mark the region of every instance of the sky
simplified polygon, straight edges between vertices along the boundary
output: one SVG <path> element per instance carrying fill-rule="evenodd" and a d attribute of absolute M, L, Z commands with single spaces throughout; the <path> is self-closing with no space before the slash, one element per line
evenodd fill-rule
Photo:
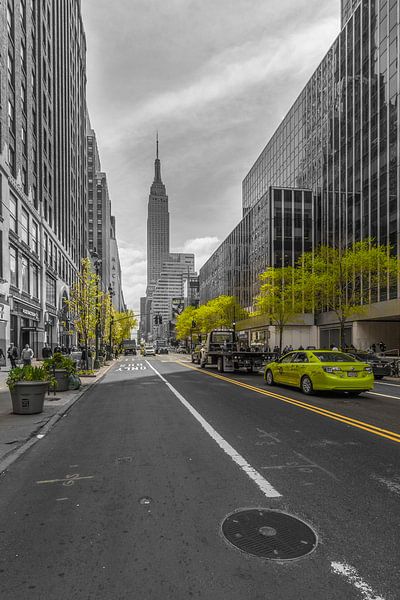
<path fill-rule="evenodd" d="M 169 198 L 171 233 L 171 252 L 195 252 L 198 270 L 240 220 L 242 181 L 339 32 L 340 0 L 113 0 L 82 0 L 82 13 L 87 41 L 87 98 L 91 123 L 96 132 L 102 168 L 107 174 L 113 213 L 116 218 L 125 299 L 128 306 L 139 313 L 139 298 L 146 293 L 146 226 L 149 191 L 154 177 L 155 141 L 158 130 L 162 176 Z"/>

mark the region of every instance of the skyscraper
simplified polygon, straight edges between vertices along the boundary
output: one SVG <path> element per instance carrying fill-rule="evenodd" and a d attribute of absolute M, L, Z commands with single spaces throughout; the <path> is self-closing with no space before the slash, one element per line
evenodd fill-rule
<path fill-rule="evenodd" d="M 147 284 L 149 293 L 156 284 L 161 272 L 163 262 L 167 257 L 170 251 L 169 240 L 169 222 L 168 199 L 165 186 L 162 181 L 161 176 L 161 165 L 159 157 L 159 143 L 157 134 L 155 169 L 155 174 L 153 184 L 151 185 L 148 206 L 147 233 Z"/>

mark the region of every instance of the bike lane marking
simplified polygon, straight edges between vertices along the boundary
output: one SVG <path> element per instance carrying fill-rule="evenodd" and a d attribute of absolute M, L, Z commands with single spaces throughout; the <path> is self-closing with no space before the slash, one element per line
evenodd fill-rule
<path fill-rule="evenodd" d="M 325 417 L 368 432 L 380 437 L 399 443 L 400 443 L 400 434 L 395 432 L 378 427 L 371 424 L 348 417 L 339 413 L 334 412 L 285 396 L 262 389 L 228 377 L 207 371 L 201 370 L 196 367 L 177 361 L 177 363 L 187 368 L 195 371 L 201 375 L 206 375 L 258 393 L 281 401 L 315 413 Z M 385 397 L 391 397 L 384 394 L 381 395 Z"/>
<path fill-rule="evenodd" d="M 271 484 L 238 453 L 192 406 L 153 366 L 150 362 L 146 361 L 148 365 L 166 385 L 175 396 L 182 404 L 200 424 L 209 435 L 220 447 L 241 469 L 259 488 L 266 498 L 277 498 L 282 496 Z"/>

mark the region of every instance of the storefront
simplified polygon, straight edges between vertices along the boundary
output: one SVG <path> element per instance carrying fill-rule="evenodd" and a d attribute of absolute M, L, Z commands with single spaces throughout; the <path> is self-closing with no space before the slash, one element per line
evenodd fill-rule
<path fill-rule="evenodd" d="M 13 307 L 11 311 L 10 328 L 10 341 L 17 345 L 19 353 L 27 343 L 32 348 L 35 357 L 39 357 L 39 353 L 42 343 L 43 332 L 39 327 L 41 311 L 37 307 L 30 305 L 18 300 L 14 299 Z"/>

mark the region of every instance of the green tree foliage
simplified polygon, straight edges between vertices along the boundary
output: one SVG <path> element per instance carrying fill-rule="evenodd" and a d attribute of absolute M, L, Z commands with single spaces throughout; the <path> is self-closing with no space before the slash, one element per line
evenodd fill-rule
<path fill-rule="evenodd" d="M 124 339 L 131 339 L 131 330 L 137 326 L 137 319 L 135 315 L 132 310 L 127 310 L 129 311 L 123 312 L 113 311 L 112 338 L 113 344 L 119 347 Z"/>
<path fill-rule="evenodd" d="M 79 342 L 88 347 L 90 342 L 94 339 L 97 319 L 97 312 L 99 305 L 98 285 L 99 279 L 92 267 L 90 259 L 85 258 L 81 260 L 81 267 L 76 280 L 70 290 L 70 298 L 66 302 L 70 315 L 79 338 Z"/>
<path fill-rule="evenodd" d="M 259 276 L 261 282 L 260 293 L 254 300 L 256 310 L 256 314 L 265 314 L 272 324 L 279 329 L 279 347 L 281 352 L 282 348 L 283 332 L 288 323 L 293 322 L 299 314 L 305 312 L 308 308 L 305 295 L 303 293 L 303 274 L 301 268 L 297 267 L 288 266 L 278 268 L 270 267 Z"/>
<path fill-rule="evenodd" d="M 231 296 L 222 295 L 213 299 L 197 308 L 189 306 L 178 316 L 176 326 L 177 338 L 182 340 L 187 338 L 193 334 L 203 334 L 207 333 L 213 329 L 224 328 L 231 328 L 234 322 L 245 318 L 249 315 L 240 305 L 235 297 Z"/>
<path fill-rule="evenodd" d="M 380 289 L 386 289 L 388 285 L 395 285 L 398 279 L 400 271 L 400 259 L 392 255 L 391 247 L 386 245 L 377 245 L 374 240 L 368 239 L 363 241 L 357 242 L 344 249 L 327 246 L 322 246 L 314 252 L 305 253 L 299 260 L 298 268 L 303 271 L 303 282 L 306 296 L 313 299 L 315 310 L 330 310 L 336 313 L 340 326 L 340 346 L 342 347 L 345 341 L 344 335 L 345 325 L 348 319 L 354 315 L 365 313 L 370 303 L 374 300 L 373 293 Z"/>

